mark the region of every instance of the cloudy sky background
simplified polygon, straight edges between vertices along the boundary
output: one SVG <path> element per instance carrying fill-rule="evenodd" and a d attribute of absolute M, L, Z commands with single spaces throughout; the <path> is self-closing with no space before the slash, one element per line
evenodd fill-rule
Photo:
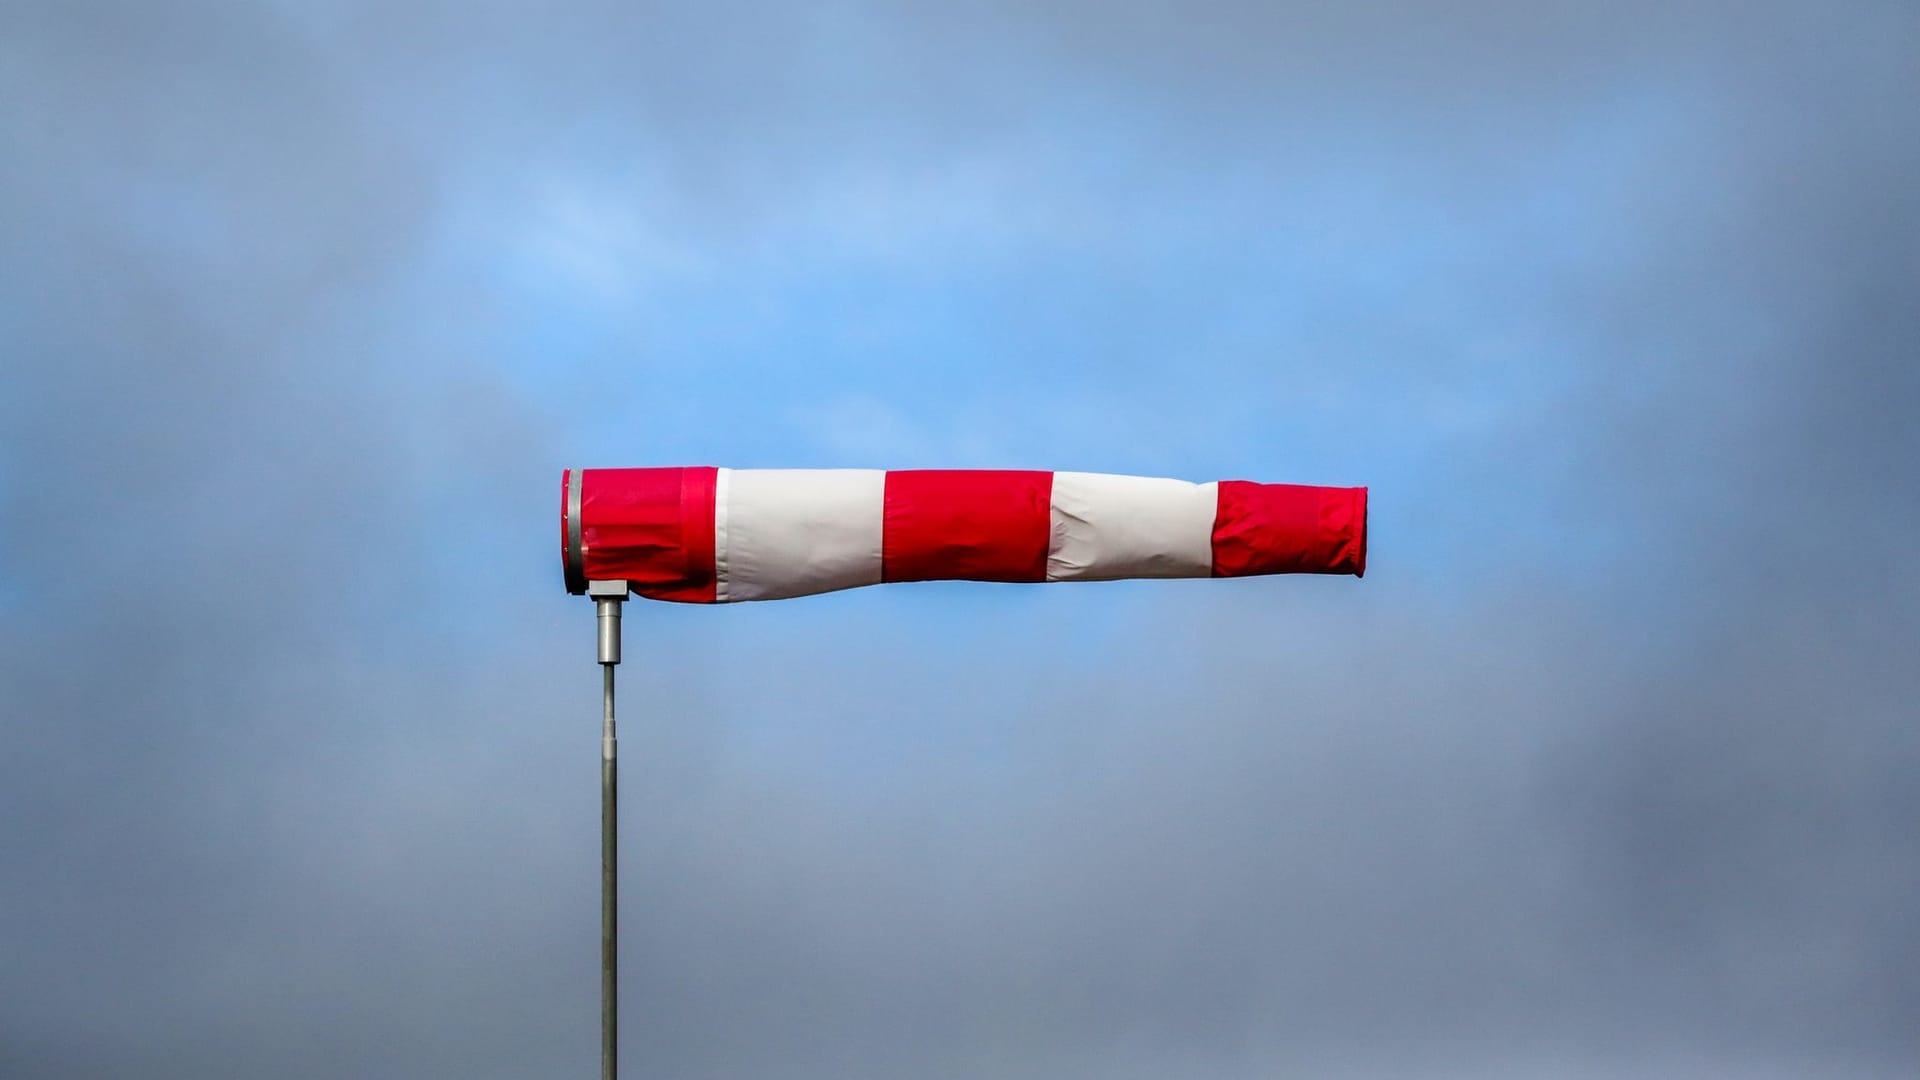
<path fill-rule="evenodd" d="M 588 606 L 562 592 L 556 546 L 559 470 L 574 465 L 1038 467 L 1372 486 L 1370 576 L 1051 587 L 925 584 L 726 609 L 634 605 L 623 670 L 623 1061 L 628 1076 L 1044 1078 L 1910 1076 L 1920 1055 L 1920 485 L 1920 12 L 1912 4 L 1090 3 L 939 5 L 10 3 L 0 14 L 0 1065 L 8 1078 L 587 1076 L 597 1067 L 597 690 Z"/>

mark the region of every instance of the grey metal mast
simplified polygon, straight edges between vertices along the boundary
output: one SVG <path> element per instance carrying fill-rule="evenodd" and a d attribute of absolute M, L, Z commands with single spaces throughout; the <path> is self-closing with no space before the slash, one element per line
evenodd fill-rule
<path fill-rule="evenodd" d="M 598 631 L 598 660 L 603 672 L 603 720 L 601 740 L 601 782 L 602 804 L 601 827 L 601 891 L 602 908 L 601 987 L 602 1080 L 617 1080 L 617 737 L 615 721 L 615 668 L 621 661 L 621 613 L 629 588 L 626 581 L 589 581 L 586 593 L 595 600 Z"/>

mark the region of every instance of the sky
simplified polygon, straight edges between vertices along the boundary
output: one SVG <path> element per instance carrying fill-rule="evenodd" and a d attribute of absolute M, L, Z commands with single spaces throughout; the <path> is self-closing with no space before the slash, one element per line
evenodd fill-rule
<path fill-rule="evenodd" d="M 556 524 L 563 467 L 1017 467 L 1371 487 L 1368 577 L 1018 586 L 927 582 L 736 607 L 630 604 L 622 669 L 622 1074 L 669 1078 L 1910 1077 L 1920 1056 L 1920 558 L 1920 112 L 1920 11 L 1907 1 L 1828 4 L 1055 2 L 1042 4 L 174 3 L 7 0 L 0 32 L 0 1076 L 565 1077 L 598 1068 L 598 689 L 589 606 L 562 590 Z"/>

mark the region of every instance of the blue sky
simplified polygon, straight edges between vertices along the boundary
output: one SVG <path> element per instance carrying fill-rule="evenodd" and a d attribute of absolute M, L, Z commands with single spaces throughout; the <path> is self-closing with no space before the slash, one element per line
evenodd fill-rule
<path fill-rule="evenodd" d="M 1920 140 L 1912 115 L 1920 27 L 1909 4 L 1632 5 L 870 4 L 648 8 L 584 0 L 555 4 L 12 4 L 0 26 L 0 921 L 18 934 L 0 978 L 0 1072 L 10 1076 L 522 1076 L 593 1068 L 597 703 L 588 609 L 561 589 L 556 520 L 562 468 L 629 465 L 1021 467 L 1370 486 L 1373 542 L 1368 577 L 1036 587 L 927 583 L 720 609 L 634 604 L 622 674 L 628 1075 L 1060 1077 L 1908 1075 L 1915 1053 L 1913 712 L 1920 578 L 1913 555 Z"/>

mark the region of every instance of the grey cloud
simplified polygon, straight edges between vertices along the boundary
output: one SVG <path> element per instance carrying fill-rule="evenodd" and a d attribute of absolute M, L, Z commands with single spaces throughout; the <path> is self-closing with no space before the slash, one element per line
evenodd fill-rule
<path fill-rule="evenodd" d="M 468 267 L 442 268 L 423 309 L 407 284 L 460 196 L 543 169 L 655 170 L 690 243 L 734 244 L 785 211 L 782 194 L 999 153 L 1042 205 L 1128 206 L 1215 190 L 1254 234 L 1294 219 L 1266 193 L 1377 160 L 1383 212 L 1494 221 L 1569 127 L 1637 100 L 1679 103 L 1644 163 L 1568 199 L 1622 236 L 1600 253 L 1556 250 L 1556 227 L 1473 243 L 1431 295 L 1481 316 L 1551 328 L 1574 372 L 1539 408 L 1502 414 L 1441 447 L 1434 492 L 1379 491 L 1377 564 L 1366 583 L 1262 582 L 1234 592 L 1112 590 L 1007 600 L 994 634 L 955 650 L 921 617 L 948 598 L 935 589 L 791 611 L 648 611 L 629 685 L 627 997 L 631 1068 L 671 1076 L 1906 1075 L 1918 1053 L 1912 706 L 1920 581 L 1913 567 L 1919 186 L 1914 17 L 1903 5 L 1667 10 L 1241 6 L 1049 5 L 1044 11 L 847 6 L 762 12 L 591 5 L 302 9 L 205 5 L 15 5 L 0 24 L 0 335 L 0 823 L 0 1072 L 18 1076 L 509 1076 L 593 1067 L 593 820 L 581 614 L 555 595 L 549 518 L 566 419 L 460 348 L 490 296 Z M 1357 322 L 1338 382 L 1351 390 L 1524 375 L 1509 352 L 1474 369 L 1452 329 L 1389 311 Z M 1450 582 L 1396 562 L 1423 541 L 1454 555 Z M 437 557 L 450 526 L 518 561 Z M 1126 627 L 1064 656 L 1046 647 L 1105 619 Z M 752 685 L 724 679 L 714 655 L 760 659 Z M 1579 553 L 1545 547 L 1544 534 L 1595 536 Z M 462 576 L 477 566 L 502 576 L 489 596 Z M 1525 521 L 1480 516 L 1522 497 Z"/>

